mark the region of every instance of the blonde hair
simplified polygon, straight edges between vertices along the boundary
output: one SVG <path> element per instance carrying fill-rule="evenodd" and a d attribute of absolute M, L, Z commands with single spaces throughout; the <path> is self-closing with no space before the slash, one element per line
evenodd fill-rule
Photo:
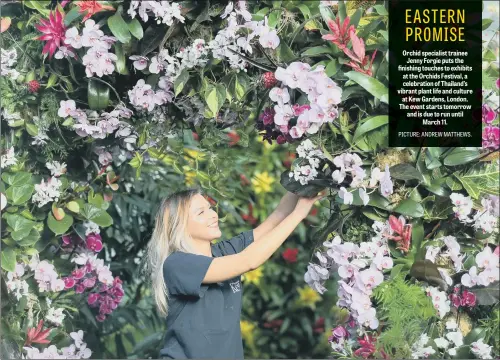
<path fill-rule="evenodd" d="M 151 239 L 147 246 L 146 263 L 149 279 L 150 277 L 155 302 L 158 310 L 161 315 L 166 317 L 168 313 L 168 300 L 169 296 L 164 278 L 163 269 L 163 263 L 168 256 L 175 251 L 182 251 L 190 253 L 196 252 L 192 245 L 187 227 L 189 208 L 192 198 L 198 194 L 202 194 L 199 189 L 188 189 L 173 194 L 162 201 L 159 209 L 156 215 L 155 224 Z"/>

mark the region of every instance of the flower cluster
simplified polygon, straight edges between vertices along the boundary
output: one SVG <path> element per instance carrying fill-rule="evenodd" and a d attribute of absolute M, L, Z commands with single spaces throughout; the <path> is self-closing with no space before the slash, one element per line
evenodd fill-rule
<path fill-rule="evenodd" d="M 379 190 L 381 194 L 385 197 L 387 197 L 393 193 L 393 182 L 392 182 L 388 165 L 385 166 L 385 171 L 383 172 L 377 167 L 373 168 L 371 174 L 370 182 L 369 183 L 369 187 L 375 187 L 380 181 L 380 186 Z"/>
<path fill-rule="evenodd" d="M 442 349 L 448 353 L 449 355 L 454 356 L 457 354 L 457 349 L 463 345 L 463 336 L 461 332 L 458 328 L 458 325 L 454 319 L 451 319 L 446 322 L 446 330 L 449 330 L 444 337 L 434 339 L 435 345 L 436 343 L 437 348 Z"/>
<path fill-rule="evenodd" d="M 50 202 L 57 201 L 61 195 L 61 190 L 62 182 L 56 177 L 51 177 L 46 181 L 42 179 L 41 183 L 35 185 L 35 193 L 32 198 L 32 202 L 36 203 L 39 208 Z"/>
<path fill-rule="evenodd" d="M 74 344 L 71 344 L 70 346 L 59 349 L 54 345 L 50 345 L 41 352 L 38 348 L 29 346 L 22 347 L 27 353 L 26 357 L 23 354 L 23 359 L 88 359 L 92 355 L 92 351 L 88 348 L 87 349 L 87 344 L 83 340 L 83 331 L 79 330 L 78 332 L 71 332 L 70 337 L 74 340 Z"/>
<path fill-rule="evenodd" d="M 331 346 L 334 351 L 339 352 L 345 355 L 347 355 L 345 351 L 347 347 L 352 347 L 354 341 L 351 337 L 351 333 L 348 330 L 346 326 L 339 325 L 332 329 L 332 335 L 328 339 Z"/>
<path fill-rule="evenodd" d="M 473 287 L 479 285 L 486 286 L 500 279 L 499 270 L 499 253 L 500 247 L 497 247 L 494 253 L 488 245 L 484 249 L 475 256 L 475 261 L 476 265 L 471 267 L 468 273 L 462 275 L 461 284 L 467 287 Z M 484 270 L 478 273 L 478 268 Z"/>
<path fill-rule="evenodd" d="M 9 147 L 11 148 L 7 149 L 6 153 L 1 155 L 0 162 L 1 169 L 2 168 L 4 168 L 17 164 L 17 160 L 15 156 L 15 152 L 14 147 Z"/>
<path fill-rule="evenodd" d="M 455 308 L 465 307 L 469 307 L 471 308 L 475 306 L 476 304 L 476 296 L 475 294 L 464 289 L 460 294 L 460 288 L 459 286 L 455 286 L 452 294 L 449 295 L 449 298 Z"/>
<path fill-rule="evenodd" d="M 12 78 L 15 81 L 19 75 L 19 72 L 15 69 L 11 68 L 16 64 L 17 60 L 17 53 L 15 49 L 7 50 L 3 48 L 1 48 L 0 75 Z"/>
<path fill-rule="evenodd" d="M 318 66 L 313 70 L 308 63 L 297 62 L 293 62 L 286 69 L 279 67 L 275 73 L 275 78 L 287 87 L 276 87 L 272 89 L 269 94 L 271 100 L 277 103 L 274 107 L 275 114 L 273 119 L 275 127 L 283 134 L 288 134 L 295 139 L 301 138 L 305 134 L 315 134 L 324 122 L 331 122 L 338 117 L 338 111 L 337 106 L 341 101 L 342 90 L 335 82 L 326 75 L 324 66 Z M 291 104 L 288 88 L 294 89 L 298 88 L 308 96 L 309 105 L 300 106 Z"/>
<path fill-rule="evenodd" d="M 477 341 L 470 344 L 470 349 L 473 354 L 477 357 L 481 359 L 492 359 L 491 353 L 492 347 L 484 343 L 484 338 L 482 338 Z"/>
<path fill-rule="evenodd" d="M 161 77 L 158 85 L 160 89 L 156 91 L 153 90 L 151 85 L 145 83 L 144 79 L 140 79 L 137 83 L 133 88 L 134 89 L 128 91 L 130 102 L 137 110 L 145 110 L 147 109 L 150 113 L 154 109 L 156 105 L 163 105 L 173 100 L 173 94 L 170 90 L 171 84 L 167 81 L 166 77 Z"/>
<path fill-rule="evenodd" d="M 379 322 L 376 316 L 376 311 L 371 302 L 370 297 L 374 288 L 381 284 L 383 280 L 383 275 L 382 270 L 392 268 L 393 263 L 391 258 L 387 256 L 390 253 L 386 243 L 380 243 L 380 238 L 374 237 L 371 242 L 361 243 L 359 246 L 353 243 L 348 242 L 343 244 L 333 244 L 329 252 L 332 252 L 333 258 L 338 268 L 338 272 L 340 277 L 338 294 L 339 298 L 337 305 L 343 307 L 349 308 L 352 316 L 357 321 L 359 326 L 366 326 L 372 329 L 378 328 Z"/>
<path fill-rule="evenodd" d="M 82 59 L 83 65 L 86 66 L 86 76 L 91 77 L 95 74 L 100 77 L 112 74 L 115 69 L 115 63 L 117 60 L 117 56 L 109 51 L 116 39 L 110 36 L 105 36 L 103 32 L 95 22 L 94 20 L 90 19 L 85 21 L 85 26 L 82 31 L 82 35 L 80 35 L 77 28 L 73 27 L 67 30 L 64 42 L 71 48 L 78 49 L 85 47 L 89 48 Z M 61 51 L 60 58 L 74 55 L 71 50 L 61 46 L 56 58 Z"/>
<path fill-rule="evenodd" d="M 236 9 L 231 1 L 221 16 L 222 19 L 228 18 L 228 23 L 226 27 L 218 32 L 214 39 L 208 45 L 212 52 L 213 57 L 219 59 L 226 59 L 232 68 L 245 70 L 246 63 L 238 54 L 239 50 L 249 54 L 253 52 L 251 44 L 252 40 L 258 38 L 260 45 L 264 48 L 276 49 L 281 42 L 275 30 L 268 27 L 267 17 L 261 21 L 252 21 L 252 16 L 248 11 L 246 7 L 246 1 L 238 1 Z M 246 36 L 242 36 L 237 33 L 241 28 L 247 31 Z M 238 15 L 245 21 L 240 26 L 238 23 Z"/>
<path fill-rule="evenodd" d="M 497 112 L 491 108 L 488 104 L 484 103 L 482 107 L 482 122 L 486 125 L 483 130 L 482 137 L 482 147 L 492 150 L 497 150 L 500 146 L 500 128 L 497 126 L 492 126 L 492 122 L 497 118 Z"/>
<path fill-rule="evenodd" d="M 15 298 L 18 300 L 24 295 L 28 294 L 29 290 L 29 286 L 27 282 L 21 278 L 25 272 L 25 268 L 24 264 L 20 263 L 16 263 L 14 272 L 7 272 L 7 279 L 6 283 L 8 291 L 14 294 Z"/>
<path fill-rule="evenodd" d="M 162 23 L 171 26 L 176 18 L 179 22 L 184 22 L 184 18 L 181 13 L 181 6 L 178 4 L 163 0 L 149 0 L 147 1 L 132 1 L 127 13 L 133 18 L 138 14 L 141 19 L 145 22 L 147 22 L 151 14 L 152 17 L 153 15 L 158 25 Z"/>
<path fill-rule="evenodd" d="M 489 233 L 496 229 L 498 224 L 498 219 L 500 212 L 500 206 L 499 197 L 494 195 L 489 195 L 481 200 L 481 204 L 483 208 L 481 211 L 477 211 L 472 217 L 469 217 L 473 208 L 473 202 L 471 198 L 458 193 L 451 193 L 450 198 L 454 206 L 453 209 L 455 215 L 462 223 L 471 224 L 476 230 L 480 230 L 484 233 Z"/>
<path fill-rule="evenodd" d="M 112 112 L 103 112 L 99 115 L 96 111 L 78 109 L 74 100 L 61 100 L 58 115 L 63 118 L 71 117 L 77 122 L 72 126 L 78 135 L 83 137 L 90 136 L 97 139 L 104 139 L 108 135 L 116 131 L 115 137 L 119 138 L 123 138 L 125 143 L 135 143 L 136 137 L 132 132 L 130 125 L 126 122 L 120 120 L 120 118 L 130 118 L 133 113 L 122 104 L 118 105 Z"/>
<path fill-rule="evenodd" d="M 442 262 L 446 263 L 449 259 L 453 262 L 454 272 L 459 272 L 462 268 L 462 264 L 464 256 L 465 255 L 461 255 L 460 248 L 459 244 L 454 236 L 449 235 L 442 238 L 436 240 L 438 246 L 431 245 L 427 246 L 425 258 L 426 259 L 434 263 L 438 263 Z M 450 287 L 453 283 L 449 273 L 449 269 L 438 267 L 440 274 L 446 282 Z M 444 247 L 447 250 L 443 251 Z"/>
<path fill-rule="evenodd" d="M 45 318 L 57 326 L 60 326 L 65 317 L 65 316 L 64 312 L 63 314 L 64 308 L 57 308 L 51 307 L 51 305 L 52 301 L 48 298 L 46 298 L 46 302 L 48 307 L 48 310 L 46 315 Z"/>
<path fill-rule="evenodd" d="M 29 264 L 30 269 L 34 272 L 34 277 L 38 283 L 40 292 L 49 292 L 47 291 L 58 292 L 64 290 L 65 286 L 64 280 L 60 278 L 55 270 L 54 265 L 50 263 L 46 260 L 40 261 L 39 260 L 38 256 L 33 256 Z"/>
<path fill-rule="evenodd" d="M 111 314 L 113 310 L 117 308 L 124 294 L 122 287 L 122 281 L 117 277 L 113 278 L 112 274 L 109 268 L 102 259 L 98 259 L 93 250 L 83 250 L 74 258 L 71 261 L 84 266 L 78 267 L 72 271 L 71 275 L 63 279 L 66 289 L 74 288 L 76 293 L 83 293 L 87 290 L 89 290 L 87 301 L 89 305 L 94 308 L 99 308 L 99 313 L 95 318 L 101 322 L 105 320 L 107 315 Z M 94 247 L 100 247 L 97 236 L 89 236 L 87 239 L 87 246 Z"/>
<path fill-rule="evenodd" d="M 62 236 L 62 249 L 66 251 L 72 251 L 76 246 L 77 250 L 77 253 L 81 253 L 83 251 L 87 250 L 98 253 L 102 250 L 103 246 L 102 240 L 101 236 L 97 233 L 88 233 L 84 242 L 79 236 L 71 235 L 66 235 Z"/>
<path fill-rule="evenodd" d="M 65 162 L 61 164 L 61 163 L 57 161 L 52 161 L 54 162 L 48 162 L 46 163 L 46 167 L 51 171 L 51 175 L 54 177 L 58 177 L 62 175 L 67 171 Z"/>
<path fill-rule="evenodd" d="M 295 181 L 299 181 L 302 185 L 306 185 L 309 181 L 314 180 L 317 176 L 321 161 L 325 157 L 322 151 L 316 148 L 316 146 L 308 139 L 306 139 L 298 146 L 296 150 L 300 159 L 307 160 L 307 164 L 295 167 L 294 171 L 289 173 L 289 177 L 294 177 Z"/>
<path fill-rule="evenodd" d="M 413 345 L 411 350 L 412 352 L 412 357 L 413 359 L 417 359 L 426 358 L 435 353 L 435 350 L 430 346 L 425 346 L 429 343 L 429 338 L 427 334 L 422 334 L 418 341 L 414 344 Z"/>
<path fill-rule="evenodd" d="M 450 305 L 450 301 L 444 291 L 440 291 L 438 288 L 430 286 L 425 289 L 427 296 L 431 297 L 432 302 L 434 307 L 438 313 L 439 317 L 442 319 L 451 309 Z"/>

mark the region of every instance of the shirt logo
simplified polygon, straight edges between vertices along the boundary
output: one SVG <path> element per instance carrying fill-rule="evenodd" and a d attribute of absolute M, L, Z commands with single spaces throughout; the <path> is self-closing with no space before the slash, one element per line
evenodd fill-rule
<path fill-rule="evenodd" d="M 231 290 L 232 288 L 233 293 L 239 292 L 241 291 L 240 282 L 239 280 L 238 280 L 234 282 L 230 282 Z"/>

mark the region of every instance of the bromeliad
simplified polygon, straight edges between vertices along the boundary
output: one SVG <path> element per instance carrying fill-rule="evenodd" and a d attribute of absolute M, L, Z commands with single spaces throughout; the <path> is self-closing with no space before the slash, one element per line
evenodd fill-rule
<path fill-rule="evenodd" d="M 28 329 L 26 340 L 24 345 L 29 346 L 34 343 L 43 344 L 48 344 L 51 342 L 47 338 L 50 333 L 51 329 L 46 329 L 42 331 L 41 330 L 43 326 L 43 320 L 40 320 L 37 327 Z"/>
<path fill-rule="evenodd" d="M 42 51 L 42 55 L 48 53 L 51 59 L 54 53 L 60 46 L 64 44 L 66 28 L 63 21 L 64 17 L 63 13 L 59 12 L 59 9 L 54 10 L 56 11 L 51 12 L 48 19 L 40 19 L 41 24 L 35 26 L 43 35 L 37 38 L 38 40 L 47 41 Z"/>
<path fill-rule="evenodd" d="M 389 224 L 392 231 L 397 235 L 387 234 L 383 234 L 388 239 L 396 241 L 398 244 L 397 249 L 399 249 L 406 253 L 409 251 L 410 243 L 411 242 L 412 226 L 411 224 L 407 224 L 403 216 L 400 216 L 399 219 L 392 215 L 389 218 Z"/>

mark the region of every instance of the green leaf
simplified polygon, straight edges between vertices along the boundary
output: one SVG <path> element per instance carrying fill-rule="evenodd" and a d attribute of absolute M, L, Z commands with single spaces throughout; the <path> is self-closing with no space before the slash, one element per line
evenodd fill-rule
<path fill-rule="evenodd" d="M 351 80 L 355 82 L 361 86 L 367 91 L 382 102 L 388 104 L 388 91 L 387 87 L 377 80 L 372 77 L 366 75 L 358 72 L 350 71 L 344 74 Z"/>
<path fill-rule="evenodd" d="M 437 200 L 435 195 L 431 195 L 433 196 L 428 196 L 421 201 L 421 203 L 424 207 L 424 219 L 430 221 L 435 220 L 439 220 L 448 219 L 449 215 L 453 214 L 453 206 L 448 198 L 442 197 L 438 197 Z"/>
<path fill-rule="evenodd" d="M 391 177 L 392 177 L 399 180 L 411 180 L 416 179 L 414 180 L 424 181 L 423 177 L 422 176 L 418 170 L 413 166 L 411 164 L 403 163 L 404 164 L 399 164 L 395 165 L 390 168 L 390 173 Z"/>
<path fill-rule="evenodd" d="M 26 172 L 18 172 L 13 174 L 13 173 L 4 172 L 2 175 L 2 180 L 6 182 L 8 184 L 14 186 L 19 186 L 21 185 L 30 184 L 31 182 L 32 175 L 30 173 Z"/>
<path fill-rule="evenodd" d="M 450 176 L 446 178 L 446 185 L 453 191 L 458 191 L 463 189 L 463 186 L 459 183 L 461 182 L 456 181 L 453 177 Z"/>
<path fill-rule="evenodd" d="M 166 31 L 164 27 L 153 25 L 148 27 L 145 32 L 143 41 L 140 42 L 140 51 L 142 56 L 145 56 L 156 49 L 157 49 L 165 35 Z"/>
<path fill-rule="evenodd" d="M 426 149 L 425 150 L 425 160 L 426 168 L 430 170 L 432 170 L 441 166 L 442 165 L 439 159 L 442 153 L 442 149 L 440 148 L 434 147 L 430 147 Z"/>
<path fill-rule="evenodd" d="M 435 194 L 440 196 L 447 197 L 450 195 L 450 191 L 445 187 L 446 179 L 447 178 L 438 178 L 431 181 L 430 184 L 423 184 L 424 188 Z"/>
<path fill-rule="evenodd" d="M 55 219 L 52 213 L 49 213 L 47 221 L 47 224 L 50 230 L 56 235 L 61 235 L 65 233 L 66 233 L 73 223 L 73 217 L 70 215 L 66 214 L 63 219 L 59 221 Z"/>
<path fill-rule="evenodd" d="M 83 17 L 83 14 L 79 12 L 79 8 L 78 6 L 74 6 L 69 12 L 65 14 L 64 19 L 64 25 L 67 26 L 73 22 L 75 20 L 80 17 Z"/>
<path fill-rule="evenodd" d="M 357 142 L 360 138 L 371 131 L 384 125 L 388 124 L 388 115 L 380 115 L 364 119 L 363 121 L 357 128 L 354 135 L 352 142 Z M 391 173 L 392 176 L 392 170 Z"/>
<path fill-rule="evenodd" d="M 491 19 L 482 19 L 482 31 L 487 30 L 489 27 L 493 22 L 493 20 Z"/>
<path fill-rule="evenodd" d="M 291 48 L 283 41 L 282 41 L 276 50 L 277 55 L 278 57 L 278 61 L 287 63 L 293 61 L 296 57 Z"/>
<path fill-rule="evenodd" d="M 361 18 L 361 17 L 363 13 L 363 9 L 357 9 L 355 13 L 350 17 L 350 23 L 348 24 L 355 26 L 353 27 L 357 27 Z"/>
<path fill-rule="evenodd" d="M 339 16 L 340 22 L 343 23 L 345 18 L 347 17 L 347 12 L 345 4 L 343 0 L 339 0 L 338 3 L 338 12 L 337 16 Z"/>
<path fill-rule="evenodd" d="M 249 81 L 248 77 L 245 73 L 241 72 L 233 75 L 229 81 L 229 85 L 227 89 L 228 94 L 234 97 L 239 101 L 243 99 L 248 90 L 249 86 Z"/>
<path fill-rule="evenodd" d="M 27 202 L 31 197 L 33 193 L 34 189 L 34 185 L 30 184 L 26 184 L 18 186 L 13 186 L 9 187 L 6 191 L 6 196 L 10 201 L 13 205 L 21 205 Z"/>
<path fill-rule="evenodd" d="M 134 18 L 128 25 L 129 30 L 133 36 L 139 40 L 140 40 L 143 38 L 144 34 L 144 32 L 141 24 L 137 18 Z"/>
<path fill-rule="evenodd" d="M 188 69 L 183 69 L 177 78 L 176 78 L 174 82 L 174 86 L 175 96 L 177 96 L 183 89 L 185 85 L 189 79 L 189 74 Z"/>
<path fill-rule="evenodd" d="M 328 24 L 329 21 L 334 21 L 335 17 L 330 7 L 326 6 L 321 6 L 320 4 L 319 9 L 322 16 L 322 17 L 326 24 Z"/>
<path fill-rule="evenodd" d="M 31 246 L 32 246 L 37 243 L 40 238 L 40 234 L 34 227 L 29 233 L 29 234 L 22 239 L 18 241 L 18 245 L 26 247 Z"/>
<path fill-rule="evenodd" d="M 424 209 L 421 204 L 411 199 L 406 199 L 402 201 L 393 209 L 393 211 L 407 216 L 416 217 L 422 217 L 424 214 Z"/>
<path fill-rule="evenodd" d="M 301 5 L 296 5 L 299 9 L 304 17 L 304 19 L 309 19 L 311 17 L 311 13 L 309 7 L 305 4 L 299 4 Z"/>
<path fill-rule="evenodd" d="M 15 271 L 16 259 L 16 254 L 13 249 L 14 248 L 8 247 L 3 247 L 1 253 L 1 267 L 6 271 L 13 272 Z"/>
<path fill-rule="evenodd" d="M 116 69 L 118 73 L 124 75 L 128 75 L 129 73 L 128 69 L 126 65 L 126 60 L 122 44 L 117 42 L 114 44 L 115 50 L 115 54 L 117 57 L 116 65 Z"/>
<path fill-rule="evenodd" d="M 469 148 L 457 147 L 450 152 L 444 159 L 444 164 L 448 166 L 453 166 L 462 165 L 470 162 L 480 157 L 481 155 L 477 148 Z"/>
<path fill-rule="evenodd" d="M 423 240 L 425 235 L 424 230 L 422 219 L 415 219 L 412 223 L 411 246 L 411 253 L 414 254 L 414 258 L 418 260 L 423 259 L 424 256 L 423 251 L 424 250 L 421 246 Z"/>
<path fill-rule="evenodd" d="M 98 225 L 102 227 L 107 227 L 113 225 L 113 220 L 109 214 L 105 211 L 91 204 L 86 204 L 80 209 L 80 214 L 88 220 L 95 222 Z"/>
<path fill-rule="evenodd" d="M 325 69 L 325 72 L 328 77 L 332 77 L 334 75 L 338 72 L 339 68 L 337 64 L 337 60 L 335 59 L 330 61 L 329 61 Z"/>
<path fill-rule="evenodd" d="M 252 14 L 252 20 L 257 21 L 265 20 L 264 19 L 265 17 L 268 13 L 270 9 L 267 7 L 265 7 L 259 10 L 254 14 Z"/>
<path fill-rule="evenodd" d="M 448 286 L 441 276 L 438 269 L 436 264 L 433 263 L 429 260 L 420 260 L 414 262 L 410 270 L 410 275 L 414 277 L 415 279 L 425 281 L 432 285 L 436 285 L 443 289 L 447 289 Z"/>
<path fill-rule="evenodd" d="M 120 13 L 117 12 L 112 16 L 109 17 L 107 23 L 109 28 L 115 37 L 122 43 L 128 43 L 131 39 L 131 34 L 129 28 L 127 24 L 122 17 Z"/>
<path fill-rule="evenodd" d="M 41 13 L 44 17 L 48 17 L 50 13 L 50 10 L 45 8 L 50 4 L 50 3 L 46 1 L 30 0 L 25 0 L 23 4 L 27 7 L 36 10 Z"/>
<path fill-rule="evenodd" d="M 7 214 L 4 216 L 6 219 L 8 224 L 12 229 L 11 235 L 13 240 L 18 241 L 22 239 L 28 235 L 33 227 L 36 225 L 36 222 L 27 219 L 23 217 L 16 214 Z"/>
<path fill-rule="evenodd" d="M 375 5 L 374 7 L 376 11 L 379 15 L 384 15 L 382 16 L 388 15 L 388 14 L 387 10 L 386 10 L 384 5 Z"/>
<path fill-rule="evenodd" d="M 57 83 L 58 77 L 57 75 L 53 73 L 53 74 L 50 75 L 48 80 L 47 82 L 46 89 L 48 89 L 52 87 Z"/>
<path fill-rule="evenodd" d="M 205 100 L 210 110 L 214 115 L 216 117 L 224 102 L 226 98 L 226 91 L 225 87 L 221 84 L 217 84 L 216 86 L 211 86 L 213 85 L 208 86 L 205 92 Z"/>
<path fill-rule="evenodd" d="M 304 56 L 316 56 L 324 54 L 331 54 L 332 52 L 331 48 L 330 48 L 327 46 L 314 46 L 316 47 L 311 47 L 305 50 L 301 55 Z"/>
<path fill-rule="evenodd" d="M 404 266 L 404 264 L 396 264 L 392 269 L 390 273 L 390 278 L 393 279 L 397 277 L 401 272 Z"/>
<path fill-rule="evenodd" d="M 34 124 L 30 123 L 26 123 L 25 126 L 27 131 L 29 135 L 33 136 L 33 137 L 38 135 L 38 127 Z"/>
<path fill-rule="evenodd" d="M 489 165 L 477 164 L 466 173 L 462 175 L 458 171 L 453 174 L 461 183 L 472 198 L 479 199 L 482 194 L 487 194 L 498 195 L 499 189 L 499 180 L 500 174 L 498 168 L 492 164 Z"/>
<path fill-rule="evenodd" d="M 75 201 L 70 201 L 70 202 L 66 204 L 67 209 L 75 213 L 79 213 L 80 209 L 80 208 L 79 204 Z"/>
<path fill-rule="evenodd" d="M 105 109 L 108 105 L 109 101 L 109 90 L 110 90 L 108 86 L 102 83 L 95 80 L 91 79 L 88 85 L 88 99 L 89 107 L 93 110 L 101 110 Z"/>
<path fill-rule="evenodd" d="M 478 305 L 493 305 L 499 302 L 500 297 L 500 293 L 499 282 L 497 281 L 485 287 L 472 288 L 468 290 L 472 292 L 476 295 Z"/>

